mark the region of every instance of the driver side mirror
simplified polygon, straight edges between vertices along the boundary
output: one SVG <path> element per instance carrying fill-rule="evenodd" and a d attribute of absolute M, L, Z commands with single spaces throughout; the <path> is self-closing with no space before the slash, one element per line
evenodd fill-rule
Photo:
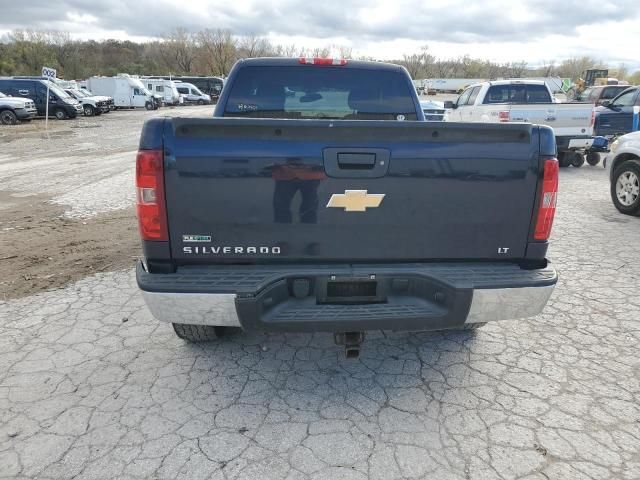
<path fill-rule="evenodd" d="M 453 103 L 455 102 L 449 100 L 444 102 L 444 108 L 447 109 L 456 109 L 457 107 L 457 103 Z"/>
<path fill-rule="evenodd" d="M 608 100 L 605 100 L 600 104 L 605 107 L 609 107 L 611 104 L 612 103 Z"/>

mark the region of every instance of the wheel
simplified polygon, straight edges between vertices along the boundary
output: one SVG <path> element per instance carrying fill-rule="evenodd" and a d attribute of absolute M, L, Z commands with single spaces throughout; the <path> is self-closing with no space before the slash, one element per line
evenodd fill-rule
<path fill-rule="evenodd" d="M 95 111 L 94 107 L 91 105 L 84 105 L 83 107 L 84 111 L 84 115 L 89 117 L 94 116 L 96 112 Z"/>
<path fill-rule="evenodd" d="M 623 214 L 640 216 L 640 160 L 627 160 L 616 168 L 613 175 L 611 185 L 611 197 L 615 207 Z"/>
<path fill-rule="evenodd" d="M 198 105 L 204 105 L 204 101 L 201 99 L 197 101 Z"/>
<path fill-rule="evenodd" d="M 213 341 L 224 335 L 225 327 L 221 327 L 204 325 L 182 324 L 176 323 L 172 323 L 175 332 L 178 337 L 189 342 L 197 343 L 202 342 L 208 342 Z"/>
<path fill-rule="evenodd" d="M 59 108 L 54 111 L 55 118 L 59 120 L 63 120 L 67 118 L 67 114 L 65 111 L 65 110 Z"/>
<path fill-rule="evenodd" d="M 145 109 L 148 110 L 152 110 L 154 109 L 154 105 L 150 102 L 146 102 L 145 105 Z"/>
<path fill-rule="evenodd" d="M 13 111 L 9 110 L 4 110 L 0 112 L 0 123 L 3 125 L 14 125 L 16 124 L 18 120 L 16 115 Z"/>
<path fill-rule="evenodd" d="M 586 160 L 588 164 L 592 166 L 596 166 L 600 161 L 600 156 L 598 153 L 594 152 L 589 152 L 586 156 Z"/>
<path fill-rule="evenodd" d="M 570 158 L 571 164 L 572 165 L 577 168 L 581 167 L 585 162 L 585 160 L 584 155 L 578 152 L 572 152 L 572 154 Z"/>

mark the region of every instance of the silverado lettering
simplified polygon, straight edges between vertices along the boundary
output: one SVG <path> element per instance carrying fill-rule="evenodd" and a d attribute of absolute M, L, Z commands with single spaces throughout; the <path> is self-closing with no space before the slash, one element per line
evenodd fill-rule
<path fill-rule="evenodd" d="M 227 246 L 223 247 L 217 246 L 203 246 L 197 247 L 185 246 L 183 249 L 183 253 L 188 254 L 232 254 L 230 253 L 239 254 L 268 254 L 279 255 L 281 251 L 280 247 L 274 246 L 276 247 L 231 247 Z"/>

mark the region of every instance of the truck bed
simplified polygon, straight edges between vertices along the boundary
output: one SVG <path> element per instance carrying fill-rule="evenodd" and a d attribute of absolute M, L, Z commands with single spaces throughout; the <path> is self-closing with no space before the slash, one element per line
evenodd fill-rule
<path fill-rule="evenodd" d="M 510 113 L 510 121 L 515 122 L 528 122 L 541 125 L 546 125 L 552 127 L 557 137 L 570 137 L 593 136 L 593 105 L 590 103 L 550 103 L 548 104 L 530 104 L 490 105 L 484 106 L 491 108 L 491 112 L 507 109 Z"/>

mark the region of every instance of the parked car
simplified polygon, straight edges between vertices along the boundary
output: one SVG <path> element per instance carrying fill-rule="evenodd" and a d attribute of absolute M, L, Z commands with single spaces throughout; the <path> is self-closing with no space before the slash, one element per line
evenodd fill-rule
<path fill-rule="evenodd" d="M 224 79 L 220 77 L 192 76 L 179 76 L 175 77 L 170 77 L 172 81 L 187 83 L 196 87 L 202 93 L 210 97 L 210 102 L 215 103 L 219 97 L 224 85 Z M 169 78 L 165 76 L 166 77 L 150 77 L 153 78 Z"/>
<path fill-rule="evenodd" d="M 113 98 L 106 95 L 96 95 L 90 91 L 85 88 L 81 88 L 76 85 L 75 87 L 71 89 L 74 92 L 79 92 L 79 95 L 83 95 L 86 97 L 90 97 L 94 98 L 99 101 L 104 102 L 104 105 L 102 109 L 102 113 L 108 113 L 116 109 L 116 107 L 113 101 Z"/>
<path fill-rule="evenodd" d="M 472 329 L 487 321 L 527 317 L 541 313 L 558 279 L 546 256 L 557 194 L 558 171 L 553 131 L 550 127 L 527 124 L 439 124 L 436 130 L 427 123 L 407 70 L 397 65 L 349 60 L 272 58 L 243 60 L 235 63 L 212 118 L 155 117 L 143 125 L 137 161 L 138 216 L 145 260 L 137 265 L 137 282 L 151 311 L 159 320 L 172 323 L 177 336 L 190 341 L 211 341 L 228 327 L 242 327 L 245 331 L 333 332 L 348 356 L 357 356 L 365 330 L 407 330 Z"/>
<path fill-rule="evenodd" d="M 160 106 L 151 92 L 145 88 L 139 79 L 133 78 L 127 75 L 121 75 L 113 77 L 92 77 L 86 80 L 86 88 L 95 94 L 113 97 L 115 108 L 128 108 L 143 107 L 149 110 L 156 109 Z"/>
<path fill-rule="evenodd" d="M 595 129 L 596 135 L 611 137 L 622 135 L 632 131 L 633 121 L 633 106 L 640 106 L 640 87 L 636 86 L 632 87 L 628 87 L 621 93 L 608 103 L 606 102 L 601 106 L 596 108 Z"/>
<path fill-rule="evenodd" d="M 445 102 L 445 106 L 448 110 L 445 116 L 445 121 L 502 123 L 509 122 L 526 122 L 553 127 L 555 134 L 560 167 L 574 166 L 579 167 L 585 162 L 584 153 L 592 147 L 594 139 L 593 135 L 594 105 L 586 103 L 556 103 L 547 83 L 537 80 L 506 80 L 479 83 L 469 86 L 458 98 L 456 102 Z"/>
<path fill-rule="evenodd" d="M 444 102 L 428 100 L 421 100 L 420 105 L 423 111 L 426 121 L 443 121 L 445 114 L 446 110 L 444 107 Z"/>
<path fill-rule="evenodd" d="M 181 103 L 181 97 L 174 82 L 170 80 L 163 79 L 143 78 L 141 80 L 148 90 L 161 98 L 162 102 L 166 105 L 170 105 L 174 106 Z"/>
<path fill-rule="evenodd" d="M 621 213 L 640 216 L 640 130 L 618 137 L 610 146 L 610 151 L 604 162 L 610 178 L 610 193 L 614 205 Z"/>
<path fill-rule="evenodd" d="M 211 99 L 210 95 L 203 93 L 199 88 L 194 85 L 180 81 L 176 83 L 176 87 L 178 92 L 182 96 L 184 103 L 195 103 L 200 105 L 209 104 L 211 103 Z"/>
<path fill-rule="evenodd" d="M 65 89 L 66 92 L 80 102 L 83 108 L 85 117 L 86 116 L 102 115 L 100 114 L 110 111 L 107 97 L 101 97 L 91 96 L 88 92 L 77 89 Z"/>
<path fill-rule="evenodd" d="M 35 104 L 38 115 L 44 116 L 46 111 L 47 101 L 47 80 L 28 78 L 2 77 L 0 80 L 0 90 L 8 95 L 32 100 Z M 79 102 L 54 83 L 50 81 L 49 86 L 49 114 L 54 116 L 60 120 L 68 118 L 73 118 L 83 113 L 83 109 Z"/>
<path fill-rule="evenodd" d="M 601 105 L 605 102 L 611 100 L 630 86 L 628 85 L 609 85 L 605 86 L 593 86 L 588 88 L 578 95 L 576 99 L 579 102 L 588 102 L 593 103 L 597 106 Z"/>
<path fill-rule="evenodd" d="M 20 121 L 29 121 L 37 115 L 37 110 L 33 101 L 29 99 L 8 96 L 1 92 L 0 93 L 0 124 L 5 125 L 14 125 Z"/>

